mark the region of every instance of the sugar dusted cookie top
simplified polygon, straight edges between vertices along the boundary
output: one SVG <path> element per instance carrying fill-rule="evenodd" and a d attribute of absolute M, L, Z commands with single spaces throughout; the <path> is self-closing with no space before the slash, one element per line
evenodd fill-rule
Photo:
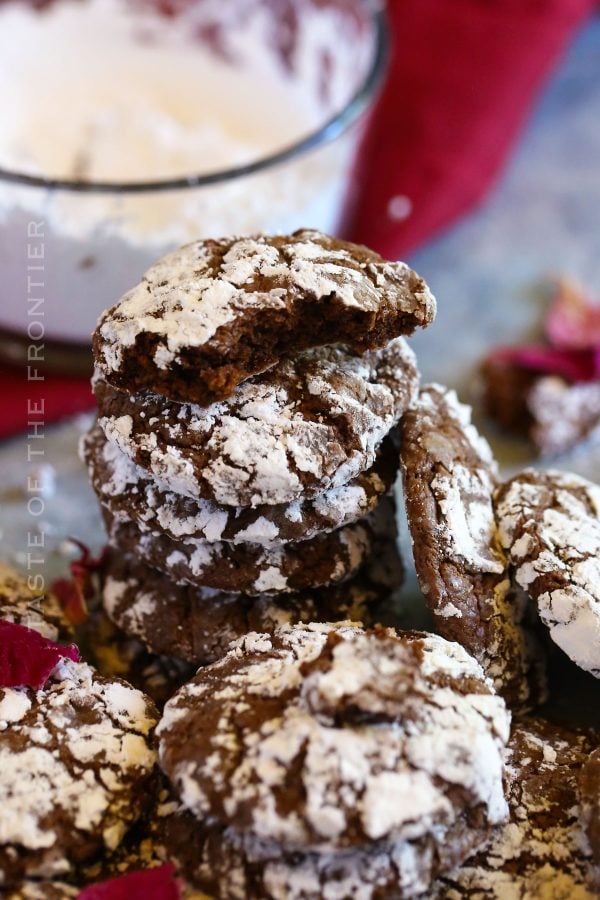
<path fill-rule="evenodd" d="M 206 408 L 170 402 L 154 394 L 129 395 L 110 386 L 101 378 L 96 379 L 95 390 L 100 412 L 99 423 L 104 432 L 126 455 L 173 492 L 196 498 L 210 499 L 225 506 L 251 506 L 289 503 L 344 485 L 373 464 L 382 441 L 415 399 L 419 378 L 414 354 L 401 337 L 383 347 L 358 357 L 339 347 L 325 347 L 301 353 L 238 387 L 231 398 Z"/>
<path fill-rule="evenodd" d="M 247 507 L 230 507 L 200 498 L 196 499 L 171 491 L 137 465 L 113 442 L 108 440 L 97 423 L 84 437 L 81 444 L 82 454 L 87 463 L 92 483 L 101 503 L 115 516 L 124 515 L 142 526 L 165 534 L 173 540 L 195 539 L 239 544 L 248 543 L 269 547 L 292 541 L 304 541 L 355 522 L 371 512 L 391 489 L 397 474 L 397 452 L 393 438 L 385 439 L 372 467 L 356 476 L 349 484 L 330 489 L 314 498 L 299 499 L 288 504 Z"/>
<path fill-rule="evenodd" d="M 169 701 L 159 728 L 161 764 L 185 806 L 198 817 L 209 816 L 263 840 L 273 840 L 290 849 L 334 850 L 364 845 L 372 841 L 397 841 L 428 836 L 429 842 L 443 841 L 446 830 L 460 819 L 465 825 L 465 847 L 478 846 L 489 827 L 505 819 L 502 751 L 508 737 L 509 717 L 503 701 L 493 693 L 478 664 L 459 646 L 425 633 L 367 632 L 343 622 L 338 625 L 282 626 L 271 635 L 252 633 L 240 640 L 222 660 L 204 669 Z"/>
<path fill-rule="evenodd" d="M 462 867 L 441 880 L 428 896 L 433 900 L 506 900 L 510 898 L 535 898 L 541 900 L 595 900 L 598 896 L 590 850 L 583 831 L 577 797 L 577 783 L 581 768 L 597 738 L 538 719 L 525 718 L 515 723 L 508 746 L 508 802 L 511 821 L 498 829 L 487 847 L 466 861 Z"/>
<path fill-rule="evenodd" d="M 206 404 L 228 397 L 239 383 L 279 362 L 280 357 L 313 347 L 336 343 L 344 344 L 359 352 L 384 345 L 391 339 L 430 323 L 435 315 L 435 300 L 424 282 L 403 263 L 387 262 L 367 248 L 341 241 L 315 231 L 303 230 L 289 236 L 259 236 L 200 241 L 190 244 L 161 259 L 121 301 L 102 316 L 94 336 L 94 355 L 105 380 L 132 393 L 144 389 L 178 400 Z"/>
<path fill-rule="evenodd" d="M 152 733 L 158 717 L 153 704 L 140 692 L 121 681 L 105 680 L 86 664 L 63 659 L 42 689 L 0 688 L 0 885 L 16 884 L 23 878 L 59 878 L 102 851 L 113 852 L 132 823 L 141 815 L 148 803 L 155 762 Z"/>
<path fill-rule="evenodd" d="M 600 678 L 600 487 L 574 474 L 555 471 L 541 472 L 527 470 L 511 480 L 498 491 L 497 506 L 502 542 L 515 569 L 515 577 L 520 586 L 536 600 L 541 619 L 549 628 L 552 639 L 583 669 Z"/>

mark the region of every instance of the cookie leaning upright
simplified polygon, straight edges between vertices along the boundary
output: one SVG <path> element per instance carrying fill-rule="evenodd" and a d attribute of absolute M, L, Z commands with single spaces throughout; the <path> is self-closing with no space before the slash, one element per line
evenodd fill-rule
<path fill-rule="evenodd" d="M 404 417 L 401 454 L 406 506 L 418 579 L 427 602 L 434 614 L 439 631 L 446 638 L 457 641 L 476 657 L 510 705 L 529 706 L 539 702 L 544 692 L 543 664 L 535 637 L 528 627 L 527 598 L 513 587 L 497 531 L 493 502 L 493 495 L 497 481 L 496 465 L 489 446 L 471 423 L 470 409 L 458 401 L 455 392 L 436 384 L 423 387 L 416 405 Z"/>
<path fill-rule="evenodd" d="M 113 386 L 133 392 L 145 389 L 181 401 L 190 401 L 204 405 L 229 396 L 237 385 L 274 365 L 282 357 L 311 348 L 340 342 L 358 353 L 384 345 L 392 338 L 430 324 L 435 314 L 435 301 L 424 282 L 406 264 L 388 262 L 368 248 L 344 242 L 315 231 L 301 230 L 289 236 L 258 236 L 200 241 L 190 244 L 161 259 L 128 294 L 102 317 L 94 336 L 94 355 L 103 378 Z"/>

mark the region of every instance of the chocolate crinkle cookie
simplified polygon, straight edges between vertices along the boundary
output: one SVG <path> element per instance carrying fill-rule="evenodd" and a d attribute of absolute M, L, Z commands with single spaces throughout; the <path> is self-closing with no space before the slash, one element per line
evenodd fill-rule
<path fill-rule="evenodd" d="M 374 624 L 385 609 L 385 602 L 391 591 L 402 582 L 402 565 L 394 539 L 378 547 L 377 559 L 370 560 L 350 581 L 293 594 L 253 596 L 220 592 L 171 582 L 168 577 L 140 562 L 133 556 L 111 551 L 106 561 L 103 586 L 103 603 L 110 619 L 131 637 L 131 643 L 137 644 L 136 637 L 152 653 L 175 660 L 184 660 L 197 666 L 213 662 L 225 655 L 231 643 L 251 631 L 270 632 L 280 625 L 288 623 L 348 620 Z M 140 681 L 136 666 L 134 671 L 116 672 L 136 684 Z M 97 625 L 93 626 L 92 646 L 97 647 Z M 105 654 L 112 655 L 106 646 L 114 641 L 104 640 L 101 644 Z M 155 697 L 151 682 L 145 691 Z M 123 659 L 122 640 L 117 645 Z"/>
<path fill-rule="evenodd" d="M 199 241 L 167 255 L 147 271 L 142 281 L 102 316 L 94 335 L 94 355 L 104 378 L 116 387 L 132 392 L 147 390 L 180 402 L 187 401 L 204 405 L 229 397 L 236 387 L 251 376 L 267 370 L 288 354 L 338 342 L 358 353 L 386 344 L 393 338 L 429 324 L 435 316 L 435 301 L 426 284 L 403 262 L 388 262 L 367 248 L 337 240 L 315 231 L 303 230 L 288 236 L 258 236 Z"/>
<path fill-rule="evenodd" d="M 600 381 L 572 383 L 558 375 L 548 375 L 522 368 L 509 362 L 490 360 L 484 365 L 482 374 L 484 384 L 483 401 L 487 413 L 500 427 L 515 435 L 528 438 L 540 456 L 553 457 L 571 450 L 583 442 L 597 439 L 600 432 Z"/>
<path fill-rule="evenodd" d="M 542 720 L 526 718 L 515 723 L 508 746 L 508 802 L 511 821 L 498 828 L 487 847 L 466 861 L 461 868 L 442 878 L 428 896 L 433 900 L 553 900 L 595 900 L 598 896 L 598 884 L 589 846 L 581 824 L 577 792 L 578 778 L 589 751 L 598 742 L 598 736 L 568 729 Z"/>
<path fill-rule="evenodd" d="M 42 689 L 0 687 L 0 886 L 10 886 L 26 878 L 61 878 L 98 854 L 114 852 L 129 829 L 147 807 L 155 775 L 155 755 L 152 733 L 158 717 L 154 705 L 141 693 L 122 681 L 102 679 L 88 664 L 62 660 Z"/>
<path fill-rule="evenodd" d="M 579 795 L 583 820 L 596 863 L 600 866 L 600 744 L 583 763 L 579 784 Z M 600 872 L 597 879 L 600 883 Z"/>
<path fill-rule="evenodd" d="M 0 562 L 0 619 L 24 626 L 34 630 L 52 641 L 64 640 L 72 637 L 72 627 L 66 617 L 58 599 L 50 592 L 40 593 L 35 590 L 35 583 L 12 567 Z"/>
<path fill-rule="evenodd" d="M 395 882 L 397 896 L 413 896 L 425 890 L 441 869 L 457 864 L 487 839 L 491 829 L 505 820 L 503 749 L 508 738 L 509 714 L 476 663 L 460 646 L 433 635 L 380 629 L 370 632 L 343 622 L 338 625 L 282 626 L 271 635 L 253 633 L 238 641 L 222 660 L 202 670 L 168 702 L 160 726 L 160 763 L 186 811 L 199 822 L 199 865 L 210 822 L 230 831 L 215 853 L 242 852 L 244 859 L 236 868 L 231 891 L 217 896 L 245 897 L 245 843 L 253 843 L 251 863 L 265 846 L 273 864 L 280 865 L 279 886 L 264 895 L 270 897 L 343 897 L 322 885 L 339 880 L 345 867 L 353 885 L 362 885 L 360 897 L 386 896 L 377 889 Z M 190 855 L 191 841 L 173 855 Z M 274 844 L 281 849 L 281 859 L 274 858 Z"/>
<path fill-rule="evenodd" d="M 131 554 L 136 554 L 151 566 L 168 575 L 175 581 L 226 592 L 241 592 L 253 595 L 289 593 L 309 588 L 342 582 L 356 573 L 374 553 L 378 540 L 393 526 L 394 504 L 386 498 L 372 514 L 360 521 L 331 533 L 320 534 L 307 541 L 284 544 L 272 547 L 250 544 L 235 545 L 191 539 L 174 541 L 161 532 L 154 532 L 139 528 L 135 523 L 112 518 L 105 508 L 103 514 L 111 544 Z"/>
<path fill-rule="evenodd" d="M 534 630 L 533 612 L 525 594 L 512 583 L 506 556 L 500 544 L 492 496 L 497 484 L 497 469 L 489 446 L 472 425 L 470 408 L 458 402 L 455 392 L 436 384 L 423 387 L 416 405 L 404 416 L 401 455 L 407 513 L 417 574 L 426 601 L 434 614 L 437 628 L 444 637 L 460 642 L 481 664 L 510 706 L 532 707 L 545 697 L 545 683 L 543 655 Z"/>
<path fill-rule="evenodd" d="M 231 507 L 286 504 L 347 484 L 374 464 L 380 444 L 415 399 L 419 377 L 414 355 L 402 337 L 377 350 L 356 357 L 339 347 L 326 347 L 301 353 L 237 388 L 228 400 L 205 407 L 174 402 L 154 394 L 142 393 L 131 396 L 96 378 L 94 388 L 100 413 L 99 424 L 108 439 L 118 445 L 122 452 L 171 491 Z"/>
<path fill-rule="evenodd" d="M 92 609 L 78 632 L 81 647 L 90 663 L 105 677 L 123 679 L 148 696 L 160 710 L 180 686 L 189 680 L 196 672 L 197 666 L 187 661 L 183 654 L 164 655 L 154 651 L 147 643 L 137 638 L 135 629 L 126 632 L 113 622 L 102 607 Z M 163 583 L 161 596 L 168 600 L 173 587 Z M 159 573 L 153 573 L 157 580 L 157 590 L 161 586 Z"/>
<path fill-rule="evenodd" d="M 82 440 L 81 452 L 88 466 L 93 487 L 100 501 L 114 517 L 125 516 L 144 528 L 163 532 L 173 540 L 194 539 L 235 544 L 248 543 L 269 546 L 297 541 L 306 541 L 319 534 L 327 533 L 357 521 L 373 511 L 383 496 L 391 491 L 397 474 L 397 451 L 394 440 L 390 437 L 384 439 L 371 468 L 361 472 L 347 484 L 327 490 L 313 498 L 301 498 L 288 504 L 247 507 L 224 506 L 211 501 L 175 493 L 161 486 L 160 482 L 137 465 L 112 441 L 108 440 L 97 424 Z"/>
<path fill-rule="evenodd" d="M 517 582 L 536 601 L 541 619 L 548 628 L 552 640 L 581 668 L 600 678 L 600 488 L 574 474 L 555 471 L 543 472 L 528 470 L 513 478 L 498 491 L 497 504 L 501 540 L 513 566 Z"/>

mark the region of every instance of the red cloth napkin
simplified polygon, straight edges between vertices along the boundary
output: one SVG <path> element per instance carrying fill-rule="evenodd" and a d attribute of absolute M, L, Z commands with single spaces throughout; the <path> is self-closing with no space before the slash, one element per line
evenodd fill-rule
<path fill-rule="evenodd" d="M 393 48 L 388 80 L 372 119 L 357 168 L 358 187 L 357 202 L 349 236 L 376 249 L 388 258 L 399 258 L 473 206 L 489 188 L 500 169 L 539 90 L 574 32 L 595 7 L 595 0 L 389 0 Z M 44 383 L 32 384 L 21 371 L 0 367 L 3 400 L 0 418 L 0 437 L 27 429 L 31 397 L 43 399 L 45 424 L 94 406 L 87 381 L 46 375 Z"/>
<path fill-rule="evenodd" d="M 596 7 L 596 0 L 388 0 L 393 46 L 388 79 L 366 139 L 359 170 L 361 184 L 350 236 L 370 246 L 389 259 L 399 259 L 477 203 L 494 182 L 541 87 L 576 30 Z"/>
<path fill-rule="evenodd" d="M 0 411 L 0 439 L 21 432 L 41 435 L 46 425 L 72 415 L 89 410 L 94 408 L 95 403 L 91 390 L 89 377 L 85 379 L 45 374 L 40 367 L 30 373 L 33 378 L 40 376 L 45 380 L 28 380 L 27 370 L 15 367 L 0 366 L 0 396 L 2 400 Z"/>

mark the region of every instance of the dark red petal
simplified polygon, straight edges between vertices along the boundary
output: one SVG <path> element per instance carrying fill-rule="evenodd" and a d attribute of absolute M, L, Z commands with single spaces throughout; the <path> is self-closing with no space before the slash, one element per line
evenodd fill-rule
<path fill-rule="evenodd" d="M 600 304 L 594 302 L 584 289 L 576 283 L 564 279 L 558 282 L 555 297 L 545 320 L 545 331 L 549 341 L 558 348 L 570 350 L 592 349 L 600 345 Z"/>
<path fill-rule="evenodd" d="M 44 637 L 37 632 L 24 626 L 0 619 L 0 688 L 7 688 L 25 686 L 37 689 L 43 687 L 51 673 L 62 658 L 68 658 L 76 662 L 80 661 L 80 653 L 75 645 L 60 645 Z"/>
<path fill-rule="evenodd" d="M 168 863 L 156 868 L 128 873 L 119 877 L 97 884 L 86 887 L 78 894 L 78 900 L 137 900 L 181 900 L 181 891 L 175 873 L 175 869 L 172 864 Z"/>
<path fill-rule="evenodd" d="M 87 619 L 88 613 L 86 602 L 81 587 L 75 580 L 71 580 L 67 578 L 54 579 L 50 586 L 51 591 L 58 599 L 67 619 L 74 625 L 80 625 Z"/>
<path fill-rule="evenodd" d="M 556 347 L 534 346 L 521 346 L 517 347 L 497 348 L 488 356 L 488 360 L 492 363 L 496 362 L 509 363 L 531 371 L 560 376 L 571 382 L 588 382 L 600 378 L 600 356 L 595 349 L 575 350 L 564 350 Z"/>
<path fill-rule="evenodd" d="M 97 557 L 93 557 L 88 547 L 78 540 L 71 538 L 71 543 L 75 544 L 80 550 L 80 558 L 71 562 L 69 567 L 71 572 L 72 580 L 64 578 L 57 579 L 52 583 L 51 588 L 58 598 L 66 615 L 72 624 L 77 625 L 82 624 L 86 619 L 88 614 L 86 600 L 93 592 L 91 576 L 102 568 L 109 547 L 105 547 Z"/>

